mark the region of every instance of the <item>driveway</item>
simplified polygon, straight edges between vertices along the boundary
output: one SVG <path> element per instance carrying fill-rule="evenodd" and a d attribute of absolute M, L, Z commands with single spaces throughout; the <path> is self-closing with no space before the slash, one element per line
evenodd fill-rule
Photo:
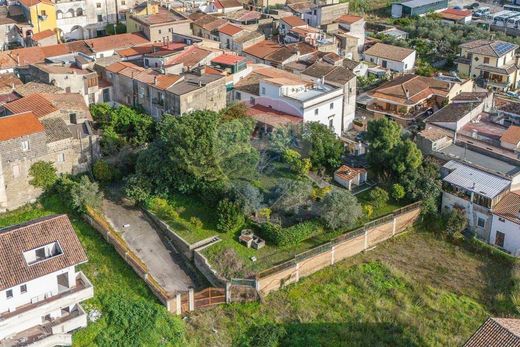
<path fill-rule="evenodd" d="M 189 287 L 198 287 L 197 278 L 184 261 L 180 254 L 167 248 L 152 225 L 140 209 L 123 205 L 117 199 L 112 200 L 104 199 L 103 206 L 104 213 L 111 224 L 122 236 L 129 246 L 140 258 L 147 266 L 152 275 L 164 289 L 172 293 L 179 291 L 187 291 Z"/>

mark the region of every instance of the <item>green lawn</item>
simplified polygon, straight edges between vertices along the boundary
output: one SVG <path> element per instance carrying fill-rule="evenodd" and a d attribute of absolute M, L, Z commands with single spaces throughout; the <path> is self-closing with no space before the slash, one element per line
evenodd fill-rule
<path fill-rule="evenodd" d="M 166 309 L 159 303 L 145 284 L 98 233 L 76 215 L 55 196 L 42 199 L 41 203 L 27 206 L 15 211 L 0 215 L 0 227 L 9 226 L 51 214 L 68 214 L 90 261 L 79 267 L 91 281 L 94 286 L 95 296 L 82 305 L 88 312 L 94 309 L 101 312 L 102 316 L 98 321 L 90 323 L 88 327 L 77 332 L 73 337 L 74 346 L 175 346 L 180 344 L 183 339 L 184 328 L 181 320 L 167 313 Z"/>
<path fill-rule="evenodd" d="M 519 317 L 520 273 L 518 265 L 498 258 L 470 252 L 425 232 L 410 232 L 379 245 L 372 251 L 361 254 L 316 273 L 287 288 L 271 294 L 262 303 L 238 304 L 217 307 L 192 314 L 187 324 L 188 338 L 192 346 L 240 345 L 247 346 L 259 346 L 276 332 L 280 334 L 279 345 L 287 346 L 461 346 L 489 315 Z"/>

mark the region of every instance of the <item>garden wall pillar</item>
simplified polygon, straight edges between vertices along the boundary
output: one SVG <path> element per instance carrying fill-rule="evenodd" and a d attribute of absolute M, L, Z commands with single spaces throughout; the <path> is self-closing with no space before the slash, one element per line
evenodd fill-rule
<path fill-rule="evenodd" d="M 188 297 L 189 311 L 194 311 L 195 307 L 194 306 L 194 289 L 190 287 L 188 293 Z"/>
<path fill-rule="evenodd" d="M 231 284 L 230 282 L 226 282 L 225 291 L 225 297 L 226 303 L 231 303 Z"/>
<path fill-rule="evenodd" d="M 176 313 L 177 315 L 181 315 L 182 314 L 181 297 L 181 293 L 177 293 L 175 299 L 176 299 L 175 304 L 176 302 Z"/>

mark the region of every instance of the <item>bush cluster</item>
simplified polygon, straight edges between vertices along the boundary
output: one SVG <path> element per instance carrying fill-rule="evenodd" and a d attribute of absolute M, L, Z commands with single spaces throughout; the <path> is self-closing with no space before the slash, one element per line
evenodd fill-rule
<path fill-rule="evenodd" d="M 297 244 L 310 237 L 316 232 L 317 228 L 316 223 L 310 222 L 303 222 L 292 226 L 287 228 L 283 228 L 278 224 L 267 222 L 262 225 L 261 232 L 262 237 L 267 241 L 272 243 L 278 246 L 286 246 L 293 245 Z"/>

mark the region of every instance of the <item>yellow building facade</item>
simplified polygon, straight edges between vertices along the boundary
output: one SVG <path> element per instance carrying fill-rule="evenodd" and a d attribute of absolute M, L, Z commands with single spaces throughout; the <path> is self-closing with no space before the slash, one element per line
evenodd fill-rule
<path fill-rule="evenodd" d="M 32 26 L 33 28 L 33 33 L 38 33 L 43 31 L 48 30 L 56 31 L 56 10 L 55 6 L 52 2 L 48 1 L 34 0 L 20 0 L 25 16 Z"/>

